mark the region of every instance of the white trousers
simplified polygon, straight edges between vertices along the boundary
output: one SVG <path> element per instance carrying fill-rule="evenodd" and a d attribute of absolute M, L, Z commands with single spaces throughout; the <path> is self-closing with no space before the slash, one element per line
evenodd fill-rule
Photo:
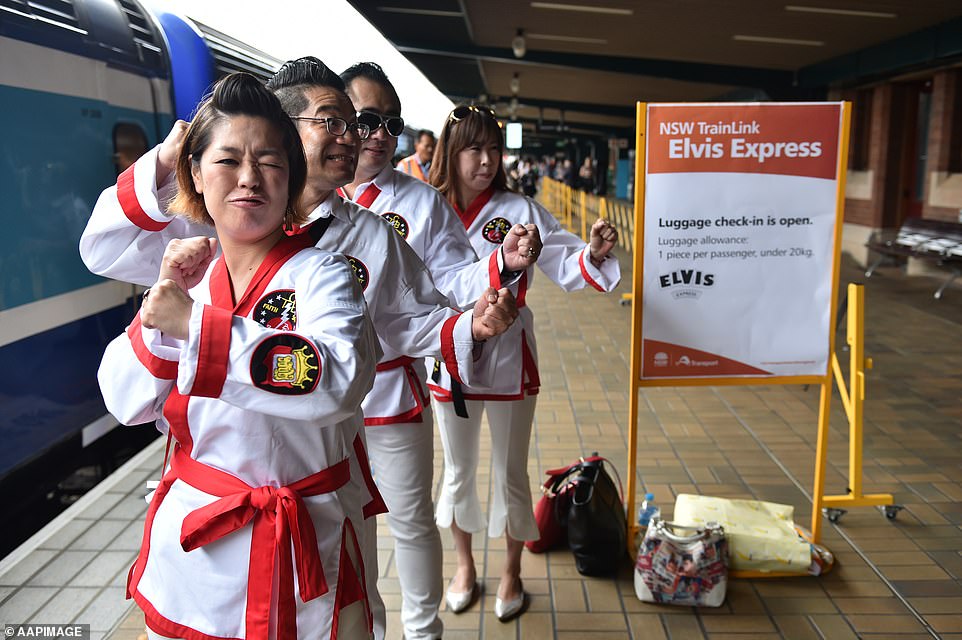
<path fill-rule="evenodd" d="M 450 527 L 454 521 L 462 531 L 473 533 L 484 530 L 486 523 L 477 492 L 477 469 L 479 461 L 481 414 L 486 411 L 491 436 L 492 492 L 487 528 L 489 537 L 501 537 L 505 531 L 515 540 L 536 540 L 540 535 L 534 518 L 527 466 L 530 438 L 537 396 L 528 396 L 523 399 L 510 401 L 465 401 L 469 418 L 462 418 L 456 415 L 453 403 L 431 400 L 437 416 L 444 453 L 444 476 L 435 519 L 440 527 Z"/>
<path fill-rule="evenodd" d="M 434 639 L 442 637 L 443 625 L 439 617 L 439 609 L 443 593 L 442 570 L 442 546 L 439 532 L 435 524 L 432 495 L 433 487 L 433 421 L 430 409 L 426 406 L 420 422 L 366 427 L 367 443 L 375 480 L 388 508 L 387 522 L 395 541 L 395 559 L 402 596 L 401 619 L 406 640 Z"/>

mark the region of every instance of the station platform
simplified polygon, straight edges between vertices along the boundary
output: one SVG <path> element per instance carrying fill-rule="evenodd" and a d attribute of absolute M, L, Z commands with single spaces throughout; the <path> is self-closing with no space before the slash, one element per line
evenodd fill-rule
<path fill-rule="evenodd" d="M 940 302 L 933 299 L 934 279 L 906 276 L 896 268 L 881 268 L 866 284 L 866 352 L 876 363 L 868 375 L 865 426 L 864 492 L 889 492 L 904 509 L 891 521 L 872 508 L 853 509 L 836 524 L 824 521 L 823 542 L 837 557 L 835 569 L 820 578 L 730 580 L 726 604 L 713 610 L 643 604 L 635 598 L 629 563 L 615 579 L 580 577 L 568 550 L 523 555 L 523 584 L 532 597 L 530 610 L 514 622 L 500 624 L 492 611 L 503 555 L 503 541 L 475 535 L 476 557 L 486 590 L 477 604 L 458 616 L 444 611 L 445 638 L 592 639 L 737 639 L 962 638 L 962 343 L 962 288 L 948 289 Z M 639 430 L 638 487 L 654 493 L 665 517 L 670 517 L 675 495 L 682 492 L 776 501 L 794 505 L 797 523 L 809 527 L 819 389 L 797 386 L 655 388 L 642 391 Z M 142 614 L 123 598 L 124 583 L 142 536 L 144 481 L 158 478 L 164 442 L 159 439 L 0 563 L 0 623 L 90 623 L 92 640 L 134 640 L 144 632 Z M 566 295 L 540 275 L 527 299 L 536 317 L 542 385 L 528 467 L 534 496 L 545 472 L 595 450 L 611 459 L 625 478 L 628 434 L 629 307 L 619 305 L 620 294 L 630 291 L 630 256 L 620 255 L 625 276 L 616 293 L 605 296 L 591 290 Z M 833 403 L 826 494 L 844 494 L 848 468 L 847 425 L 837 395 Z M 389 531 L 380 525 L 380 589 L 388 607 L 388 639 L 400 639 L 400 598 Z M 488 445 L 482 437 L 481 496 L 488 494 Z M 454 573 L 454 553 L 450 535 L 444 530 L 446 578 Z M 855 264 L 844 264 L 841 284 L 865 280 Z M 438 439 L 435 478 L 440 481 L 442 455 Z"/>

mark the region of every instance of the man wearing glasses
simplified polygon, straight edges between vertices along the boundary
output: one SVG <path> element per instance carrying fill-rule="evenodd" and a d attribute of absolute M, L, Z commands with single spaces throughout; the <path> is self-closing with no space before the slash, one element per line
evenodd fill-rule
<path fill-rule="evenodd" d="M 535 230 L 518 225 L 503 246 L 478 259 L 455 212 L 436 189 L 392 167 L 391 162 L 404 127 L 398 95 L 383 70 L 373 62 L 355 64 L 340 75 L 357 110 L 358 124 L 370 128 L 370 137 L 362 141 L 354 179 L 339 192 L 384 217 L 425 262 L 439 290 L 459 306 L 469 305 L 481 289 L 491 284 L 503 286 L 502 282 L 492 282 L 491 270 L 506 284 L 535 261 L 528 249 L 540 250 L 540 240 Z M 433 510 L 433 420 L 420 366 L 415 375 L 406 375 L 400 366 L 394 374 L 398 381 L 406 384 L 421 401 L 404 414 L 382 419 L 365 416 L 366 431 L 376 482 L 388 506 L 387 521 L 395 539 L 395 557 L 402 596 L 401 620 L 407 640 L 440 637 L 443 629 L 438 613 L 443 592 L 442 575 L 442 548 Z"/>
<path fill-rule="evenodd" d="M 382 371 L 362 406 L 366 415 L 375 418 L 394 417 L 408 409 L 408 397 L 392 397 L 394 368 L 391 360 L 421 362 L 419 375 L 424 378 L 423 357 L 442 357 L 449 373 L 466 381 L 472 377 L 475 344 L 505 331 L 517 314 L 512 295 L 505 289 L 482 288 L 472 311 L 463 313 L 451 307 L 447 297 L 436 290 L 426 267 L 401 237 L 378 216 L 338 196 L 334 190 L 353 180 L 360 140 L 371 134 L 368 126 L 358 121 L 341 79 L 316 58 L 307 57 L 285 63 L 268 83 L 298 127 L 307 160 L 308 178 L 299 206 L 311 212 L 311 223 L 296 232 L 311 234 L 319 248 L 344 253 L 352 265 L 366 300 L 384 352 L 383 365 L 389 365 L 386 393 L 381 385 Z M 190 271 L 210 259 L 211 242 L 190 236 L 212 235 L 212 228 L 191 224 L 164 209 L 172 188 L 176 189 L 173 160 L 188 125 L 179 121 L 162 145 L 147 153 L 100 196 L 80 242 L 81 255 L 90 270 L 100 275 L 148 286 L 155 283 L 165 248 L 173 239 L 181 249 L 180 267 Z M 373 585 L 377 575 L 373 514 L 383 513 L 384 505 L 370 480 L 362 437 L 346 433 L 345 452 L 352 460 L 351 482 L 362 482 L 372 499 L 365 507 L 366 524 L 359 533 L 364 550 L 366 583 L 374 610 L 376 638 L 384 638 L 384 611 Z"/>

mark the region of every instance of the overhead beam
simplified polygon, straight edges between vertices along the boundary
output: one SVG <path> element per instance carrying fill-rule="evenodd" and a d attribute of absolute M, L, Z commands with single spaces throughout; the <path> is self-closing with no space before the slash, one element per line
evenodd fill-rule
<path fill-rule="evenodd" d="M 591 103 L 564 101 L 517 96 L 519 106 L 535 107 L 553 109 L 568 112 L 574 112 L 634 119 L 636 114 L 634 105 L 627 107 L 615 105 L 608 105 Z M 445 95 L 455 103 L 464 102 L 470 102 L 476 100 L 476 96 Z M 503 96 L 489 95 L 489 101 L 494 104 L 509 103 L 512 96 Z"/>
<path fill-rule="evenodd" d="M 753 87 L 775 88 L 792 87 L 794 76 L 793 72 L 763 68 L 655 59 L 529 50 L 523 58 L 515 58 L 510 48 L 486 47 L 464 44 L 454 45 L 412 40 L 395 40 L 392 44 L 403 53 L 431 55 L 524 65 L 584 69 L 672 79 L 680 81 Z"/>
<path fill-rule="evenodd" d="M 801 87 L 821 87 L 833 85 L 855 85 L 912 69 L 946 64 L 962 59 L 962 17 L 932 26 L 883 43 L 801 68 L 798 73 L 798 82 Z"/>

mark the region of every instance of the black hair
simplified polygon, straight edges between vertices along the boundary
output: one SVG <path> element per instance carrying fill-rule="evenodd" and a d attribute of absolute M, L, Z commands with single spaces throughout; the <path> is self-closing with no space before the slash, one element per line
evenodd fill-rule
<path fill-rule="evenodd" d="M 417 133 L 416 140 L 420 140 L 423 136 L 428 136 L 435 140 L 436 137 L 432 130 L 420 129 Z"/>
<path fill-rule="evenodd" d="M 195 191 L 191 175 L 191 165 L 200 163 L 201 158 L 212 142 L 215 126 L 220 122 L 235 116 L 248 116 L 262 118 L 270 123 L 281 135 L 289 166 L 288 187 L 288 208 L 294 211 L 300 222 L 300 215 L 295 209 L 304 186 L 307 173 L 306 161 L 300 137 L 294 124 L 282 107 L 278 99 L 253 76 L 244 72 L 229 74 L 215 84 L 212 90 L 198 105 L 184 139 L 177 161 L 177 176 L 179 191 L 170 208 L 183 214 L 195 222 L 213 224 L 204 204 L 203 197 Z"/>
<path fill-rule="evenodd" d="M 381 66 L 373 62 L 361 62 L 353 65 L 341 73 L 340 77 L 346 86 L 350 84 L 354 79 L 361 77 L 379 84 L 393 94 L 396 102 L 400 106 L 400 100 L 397 94 L 396 90 Z"/>
<path fill-rule="evenodd" d="M 327 87 L 345 93 L 345 85 L 341 78 L 319 59 L 313 56 L 307 56 L 285 62 L 267 82 L 266 87 L 276 95 L 284 109 L 289 115 L 294 116 L 303 112 L 308 107 L 308 101 L 304 94 L 304 90 L 310 87 Z"/>

